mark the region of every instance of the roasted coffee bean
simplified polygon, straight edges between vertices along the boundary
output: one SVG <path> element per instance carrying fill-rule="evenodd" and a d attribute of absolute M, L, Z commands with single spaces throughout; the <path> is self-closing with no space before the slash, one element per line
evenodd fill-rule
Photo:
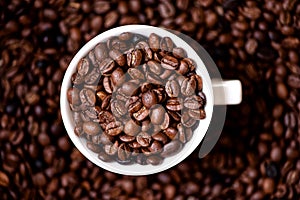
<path fill-rule="evenodd" d="M 189 67 L 186 61 L 182 60 L 180 60 L 179 66 L 177 70 L 176 70 L 179 74 L 184 75 L 188 73 L 189 71 Z"/>
<path fill-rule="evenodd" d="M 108 50 L 105 44 L 106 43 L 99 43 L 99 44 L 95 46 L 94 51 L 95 58 L 99 61 L 97 62 L 100 62 L 106 58 L 108 57 Z"/>
<path fill-rule="evenodd" d="M 127 135 L 131 136 L 135 136 L 139 133 L 140 129 L 140 127 L 137 123 L 132 120 L 130 120 L 126 122 L 124 126 L 124 131 Z"/>
<path fill-rule="evenodd" d="M 111 95 L 107 95 L 103 100 L 101 105 L 101 109 L 104 110 L 108 110 L 110 107 L 111 99 Z"/>
<path fill-rule="evenodd" d="M 182 147 L 182 143 L 177 140 L 172 140 L 172 141 L 164 145 L 162 152 L 160 155 L 163 157 L 167 157 L 172 156 L 179 152 L 180 151 Z"/>
<path fill-rule="evenodd" d="M 111 78 L 109 77 L 104 77 L 103 81 L 103 85 L 105 90 L 108 94 L 112 94 L 113 90 L 112 81 L 111 83 Z"/>
<path fill-rule="evenodd" d="M 163 82 L 159 76 L 155 74 L 151 73 L 146 73 L 146 80 L 151 83 L 154 84 L 158 85 L 162 85 L 163 83 Z"/>
<path fill-rule="evenodd" d="M 189 115 L 188 112 L 184 112 L 181 117 L 181 122 L 184 126 L 188 127 L 192 127 L 196 122 L 196 120 Z"/>
<path fill-rule="evenodd" d="M 172 52 L 174 44 L 173 43 L 172 39 L 169 37 L 163 37 L 160 42 L 160 48 L 162 51 L 171 52 Z"/>
<path fill-rule="evenodd" d="M 149 41 L 149 47 L 154 51 L 158 51 L 160 47 L 160 38 L 157 34 L 153 33 L 152 32 L 149 36 L 148 43 Z"/>
<path fill-rule="evenodd" d="M 136 68 L 129 68 L 127 72 L 128 72 L 128 73 L 131 77 L 131 78 L 136 80 L 137 79 L 144 80 L 145 78 L 144 74 L 138 69 Z"/>
<path fill-rule="evenodd" d="M 115 155 L 118 151 L 119 145 L 118 141 L 114 142 L 116 143 L 104 145 L 104 150 L 106 153 L 107 154 L 111 156 L 111 155 Z"/>
<path fill-rule="evenodd" d="M 137 112 L 133 113 L 133 117 L 138 121 L 142 121 L 143 120 L 147 117 L 148 117 L 149 113 L 149 110 L 144 106 L 140 108 Z"/>
<path fill-rule="evenodd" d="M 121 90 L 121 92 L 128 96 L 129 97 L 134 94 L 134 91 L 139 87 L 133 82 L 127 81 L 129 82 L 126 82 L 122 85 Z"/>
<path fill-rule="evenodd" d="M 90 64 L 88 60 L 88 59 L 83 58 L 78 62 L 77 67 L 77 71 L 80 76 L 84 76 L 89 72 Z"/>
<path fill-rule="evenodd" d="M 168 96 L 172 98 L 173 97 L 178 97 L 178 96 L 180 92 L 180 87 L 177 81 L 175 80 L 171 80 L 167 81 L 167 82 L 165 86 L 165 89 Z"/>
<path fill-rule="evenodd" d="M 114 70 L 111 75 L 111 80 L 113 85 L 116 86 L 122 85 L 124 83 L 125 79 L 124 73 L 122 69 L 120 68 L 118 68 Z"/>
<path fill-rule="evenodd" d="M 69 103 L 73 105 L 79 105 L 81 102 L 79 96 L 79 91 L 76 87 L 72 87 L 68 89 L 67 94 L 67 98 Z"/>
<path fill-rule="evenodd" d="M 179 67 L 179 63 L 178 60 L 174 57 L 167 55 L 163 57 L 161 61 L 161 66 L 166 69 L 170 70 L 174 70 L 177 69 L 178 65 Z"/>
<path fill-rule="evenodd" d="M 156 153 L 156 154 L 161 152 L 162 148 L 162 144 L 158 141 L 157 140 L 153 141 L 148 149 L 151 151 L 149 152 L 155 153 Z"/>
<path fill-rule="evenodd" d="M 165 114 L 165 109 L 162 107 L 164 106 L 158 105 L 156 106 L 155 107 L 151 109 L 150 114 L 151 123 L 159 125 L 162 124 L 163 120 L 164 122 Z"/>
<path fill-rule="evenodd" d="M 98 123 L 89 121 L 85 122 L 83 122 L 83 130 L 86 134 L 91 135 L 96 135 L 100 133 L 101 129 Z"/>
<path fill-rule="evenodd" d="M 124 102 L 116 100 L 116 101 L 111 102 L 111 109 L 112 113 L 115 117 L 119 118 L 126 114 L 127 112 L 127 110 L 125 106 Z"/>
<path fill-rule="evenodd" d="M 99 73 L 98 69 L 94 68 L 90 73 L 85 76 L 84 82 L 89 85 L 96 84 L 99 82 L 100 78 L 100 73 Z"/>
<path fill-rule="evenodd" d="M 167 100 L 166 108 L 171 111 L 181 111 L 183 108 L 183 102 L 181 98 L 171 98 Z"/>
<path fill-rule="evenodd" d="M 122 143 L 118 148 L 118 154 L 117 152 L 119 160 L 124 161 L 129 159 L 131 152 L 129 147 L 124 143 Z"/>
<path fill-rule="evenodd" d="M 134 136 L 129 136 L 131 135 L 123 134 L 125 135 L 121 135 L 120 134 L 119 139 L 123 142 L 129 143 L 127 142 L 132 142 L 136 139 L 135 138 Z"/>
<path fill-rule="evenodd" d="M 181 93 L 186 96 L 189 96 L 195 94 L 195 92 L 197 85 L 196 80 L 193 76 L 190 78 L 185 78 L 182 83 L 181 86 Z"/>
<path fill-rule="evenodd" d="M 169 139 L 173 140 L 173 139 L 178 137 L 177 133 L 178 133 L 177 129 L 173 128 L 174 127 L 170 127 L 164 130 L 165 136 L 166 134 L 169 138 Z"/>
<path fill-rule="evenodd" d="M 180 59 L 181 58 L 185 58 L 187 56 L 186 52 L 183 48 L 179 47 L 174 47 L 172 52 L 175 57 Z"/>
<path fill-rule="evenodd" d="M 193 110 L 201 108 L 203 106 L 203 102 L 202 98 L 196 95 L 195 95 L 188 97 L 184 99 L 183 105 L 187 108 L 191 109 L 195 109 Z"/>
<path fill-rule="evenodd" d="M 115 122 L 111 122 L 107 124 L 105 131 L 108 135 L 113 136 L 119 135 L 123 130 L 124 127 L 121 122 L 117 121 L 113 121 Z"/>
<path fill-rule="evenodd" d="M 113 49 L 115 50 L 110 50 L 109 52 L 109 56 L 120 66 L 124 66 L 126 63 L 126 58 L 124 54 L 122 54 L 119 50 Z"/>
<path fill-rule="evenodd" d="M 164 144 L 166 144 L 168 141 L 168 137 L 162 132 L 158 132 L 152 135 L 152 137 L 153 139 L 161 142 Z"/>
<path fill-rule="evenodd" d="M 158 165 L 162 163 L 162 161 L 163 161 L 161 157 L 154 155 L 150 155 L 152 156 L 147 157 L 146 162 L 148 164 L 154 165 Z"/>
<path fill-rule="evenodd" d="M 142 52 L 140 49 L 136 49 L 128 53 L 127 54 L 127 65 L 131 67 L 136 67 L 140 65 L 142 61 L 143 57 Z"/>
<path fill-rule="evenodd" d="M 101 151 L 100 153 L 99 151 L 98 157 L 99 159 L 105 162 L 111 162 L 114 160 L 106 153 Z"/>
<path fill-rule="evenodd" d="M 136 141 L 143 147 L 148 147 L 150 144 L 152 139 L 150 135 L 149 134 L 145 132 L 143 132 L 139 133 L 136 137 Z"/>
<path fill-rule="evenodd" d="M 150 71 L 157 75 L 158 75 L 160 74 L 162 70 L 161 66 L 158 62 L 151 60 L 147 62 L 147 66 L 148 65 Z"/>
<path fill-rule="evenodd" d="M 192 118 L 198 120 L 207 118 L 206 117 L 206 113 L 204 109 L 189 109 L 188 112 L 189 116 L 192 117 Z"/>
<path fill-rule="evenodd" d="M 87 144 L 87 148 L 96 153 L 100 153 L 101 151 L 102 150 L 100 146 L 91 142 L 87 142 L 86 146 Z"/>
<path fill-rule="evenodd" d="M 99 67 L 100 71 L 103 75 L 107 75 L 111 74 L 115 67 L 115 61 L 110 58 L 106 58 L 104 59 L 99 63 Z"/>
<path fill-rule="evenodd" d="M 157 104 L 158 100 L 157 99 L 156 93 L 151 90 L 148 91 L 142 94 L 142 102 L 145 107 L 149 109 L 150 108 L 154 105 Z"/>
<path fill-rule="evenodd" d="M 83 105 L 88 106 L 94 106 L 96 102 L 96 99 L 95 94 L 92 90 L 88 89 L 84 89 L 86 88 L 82 89 L 79 93 L 79 96 L 81 101 Z"/>

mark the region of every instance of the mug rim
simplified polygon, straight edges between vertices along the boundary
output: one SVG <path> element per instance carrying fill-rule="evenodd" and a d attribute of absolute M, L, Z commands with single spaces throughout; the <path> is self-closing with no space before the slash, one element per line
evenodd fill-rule
<path fill-rule="evenodd" d="M 64 75 L 61 87 L 60 100 L 60 106 L 63 123 L 70 138 L 78 150 L 89 160 L 99 167 L 112 172 L 125 175 L 148 175 L 160 172 L 168 169 L 176 165 L 182 161 L 193 152 L 203 139 L 208 129 L 211 119 L 213 111 L 213 101 L 214 103 L 212 84 L 209 74 L 202 60 L 192 47 L 182 39 L 166 29 L 145 25 L 124 25 L 111 29 L 99 34 L 85 44 L 75 55 L 72 59 Z M 163 164 L 155 165 L 148 164 L 146 165 L 135 164 L 129 165 L 123 165 L 116 162 L 105 162 L 99 159 L 96 154 L 87 148 L 85 139 L 76 136 L 74 132 L 74 124 L 68 100 L 67 99 L 67 91 L 71 84 L 71 75 L 75 72 L 77 64 L 81 58 L 82 58 L 100 42 L 107 40 L 110 36 L 116 36 L 124 32 L 131 32 L 141 34 L 148 37 L 150 33 L 154 32 L 161 37 L 165 36 L 169 36 L 176 45 L 181 47 L 184 46 L 187 53 L 188 57 L 194 60 L 196 64 L 196 72 L 202 77 L 203 85 L 203 90 L 207 98 L 207 102 L 205 108 L 206 114 L 206 118 L 200 121 L 199 125 L 193 132 L 191 140 L 184 144 L 183 148 L 173 156 L 164 158 Z"/>

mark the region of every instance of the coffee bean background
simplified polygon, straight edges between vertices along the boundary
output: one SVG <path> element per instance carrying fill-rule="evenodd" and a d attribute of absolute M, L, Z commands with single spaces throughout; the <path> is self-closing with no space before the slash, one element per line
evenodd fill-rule
<path fill-rule="evenodd" d="M 0 107 L 0 187 L 1 199 L 97 199 L 279 199 L 298 199 L 300 192 L 300 161 L 299 156 L 300 134 L 300 71 L 299 62 L 300 30 L 300 3 L 294 0 L 275 1 L 271 0 L 195 0 L 157 1 L 153 0 L 111 1 L 73 1 L 63 0 L 53 1 L 13 0 L 0 2 L 0 74 L 1 78 Z M 210 53 L 225 79 L 239 78 L 243 85 L 243 103 L 237 106 L 229 106 L 224 130 L 219 141 L 211 153 L 203 159 L 198 159 L 198 149 L 180 164 L 164 172 L 149 176 L 132 177 L 114 174 L 97 167 L 82 156 L 70 141 L 62 123 L 59 106 L 60 85 L 65 71 L 72 57 L 86 42 L 96 35 L 108 29 L 121 25 L 138 23 L 164 27 L 183 32 L 199 42 Z"/>

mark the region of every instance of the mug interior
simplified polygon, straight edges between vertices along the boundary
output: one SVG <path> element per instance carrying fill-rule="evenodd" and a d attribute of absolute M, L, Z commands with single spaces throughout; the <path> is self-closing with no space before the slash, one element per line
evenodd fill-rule
<path fill-rule="evenodd" d="M 213 109 L 213 93 L 211 80 L 208 72 L 201 59 L 195 51 L 183 40 L 174 34 L 164 29 L 145 25 L 127 25 L 111 29 L 98 35 L 83 46 L 73 58 L 68 67 L 64 76 L 61 89 L 60 100 L 62 119 L 68 134 L 74 144 L 81 153 L 92 162 L 98 166 L 112 172 L 127 175 L 147 175 L 160 172 L 174 166 L 179 163 L 192 153 L 202 140 L 209 126 L 211 120 Z M 202 77 L 203 83 L 203 90 L 207 98 L 207 102 L 205 107 L 206 115 L 205 119 L 201 120 L 198 126 L 194 131 L 191 140 L 184 145 L 181 151 L 174 155 L 175 156 L 166 157 L 161 164 L 155 166 L 151 165 L 141 165 L 139 164 L 123 165 L 116 162 L 105 162 L 99 159 L 96 153 L 89 150 L 86 146 L 86 142 L 84 138 L 80 138 L 74 134 L 74 123 L 72 114 L 66 94 L 69 87 L 71 87 L 71 76 L 76 70 L 76 66 L 80 59 L 87 55 L 90 50 L 91 50 L 100 42 L 106 41 L 109 37 L 118 35 L 124 32 L 130 32 L 140 34 L 148 37 L 151 33 L 155 33 L 161 37 L 167 36 L 171 38 L 176 46 L 185 49 L 188 57 L 194 60 L 197 66 L 196 73 Z"/>

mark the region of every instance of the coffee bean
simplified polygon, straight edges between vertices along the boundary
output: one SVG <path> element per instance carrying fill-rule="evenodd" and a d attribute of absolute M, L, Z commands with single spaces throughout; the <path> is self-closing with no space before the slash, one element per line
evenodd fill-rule
<path fill-rule="evenodd" d="M 79 91 L 77 88 L 73 87 L 71 88 L 69 88 L 67 92 L 67 98 L 69 103 L 74 105 L 78 105 L 80 104 Z"/>
<path fill-rule="evenodd" d="M 182 144 L 177 140 L 172 140 L 172 141 L 164 145 L 163 150 L 161 154 L 162 157 L 168 157 L 174 155 L 181 150 L 182 146 Z"/>
<path fill-rule="evenodd" d="M 104 145 L 104 150 L 106 154 L 111 156 L 116 154 L 118 150 L 119 144 L 117 140 L 115 143 L 111 144 Z"/>
<path fill-rule="evenodd" d="M 122 161 L 128 160 L 128 159 L 130 156 L 131 152 L 129 147 L 124 143 L 122 143 L 118 148 L 118 158 Z"/>
<path fill-rule="evenodd" d="M 99 152 L 98 157 L 99 159 L 105 162 L 112 162 L 113 160 L 109 155 L 104 152 L 100 151 L 102 152 Z"/>
<path fill-rule="evenodd" d="M 142 61 L 143 55 L 142 56 L 142 51 L 140 49 L 136 49 L 128 53 L 127 54 L 127 65 L 132 67 L 136 67 L 140 65 Z"/>
<path fill-rule="evenodd" d="M 142 133 L 139 133 L 136 137 L 137 142 L 143 147 L 148 147 L 150 145 L 151 141 L 152 140 L 150 135 L 145 132 L 140 132 Z"/>
<path fill-rule="evenodd" d="M 0 185 L 3 187 L 8 187 L 10 182 L 8 175 L 1 171 L 0 172 Z"/>
<path fill-rule="evenodd" d="M 149 152 L 156 153 L 160 153 L 162 149 L 162 145 L 159 141 L 155 140 L 155 142 L 154 140 L 148 149 L 151 151 Z"/>
<path fill-rule="evenodd" d="M 126 64 L 126 60 L 125 55 L 120 52 L 119 50 L 114 49 L 109 51 L 109 56 L 120 66 L 124 66 Z"/>
<path fill-rule="evenodd" d="M 183 105 L 187 108 L 192 109 L 198 109 L 202 107 L 203 105 L 203 103 L 202 98 L 196 95 L 195 95 L 185 98 L 184 103 L 183 101 Z"/>
<path fill-rule="evenodd" d="M 99 62 L 100 62 L 106 58 L 108 57 L 107 49 L 105 43 L 100 43 L 96 45 L 94 49 L 94 53 L 95 57 L 98 61 Z"/>
<path fill-rule="evenodd" d="M 128 72 L 129 76 L 130 75 L 132 79 L 139 79 L 144 80 L 145 78 L 144 74 L 138 69 L 136 68 L 129 68 L 127 72 Z"/>
<path fill-rule="evenodd" d="M 196 122 L 197 121 L 193 118 L 191 118 L 189 114 L 187 113 L 189 112 L 184 112 L 181 117 L 181 122 L 184 126 L 188 127 L 192 127 Z"/>
<path fill-rule="evenodd" d="M 187 57 L 186 51 L 182 48 L 180 47 L 174 47 L 172 52 L 175 57 L 179 59 Z"/>
<path fill-rule="evenodd" d="M 178 82 L 175 80 L 170 80 L 166 83 L 165 88 L 166 92 L 168 95 L 168 96 L 172 98 L 172 97 L 176 97 L 178 96 L 180 92 L 180 88 Z"/>
<path fill-rule="evenodd" d="M 85 122 L 83 124 L 83 130 L 86 134 L 91 135 L 96 135 L 100 133 L 101 129 L 98 123 L 93 122 L 89 121 Z"/>
<path fill-rule="evenodd" d="M 197 86 L 196 80 L 193 76 L 190 78 L 185 78 L 182 83 L 181 86 L 181 93 L 186 96 L 189 96 L 194 94 Z"/>
<path fill-rule="evenodd" d="M 105 131 L 108 135 L 113 136 L 119 135 L 123 130 L 124 127 L 121 122 L 117 121 L 113 122 L 108 123 L 105 129 Z"/>
<path fill-rule="evenodd" d="M 163 57 L 161 61 L 161 66 L 166 69 L 171 70 L 178 69 L 176 68 L 180 65 L 179 64 L 178 60 L 174 57 L 167 55 Z"/>
<path fill-rule="evenodd" d="M 149 36 L 148 43 L 149 41 L 149 47 L 154 51 L 155 51 L 159 50 L 160 46 L 160 37 L 154 33 L 151 33 Z"/>
<path fill-rule="evenodd" d="M 112 82 L 111 81 L 110 77 L 104 77 L 103 81 L 103 85 L 105 90 L 108 94 L 112 94 L 113 90 Z"/>
<path fill-rule="evenodd" d="M 164 122 L 165 114 L 165 110 L 161 105 L 157 105 L 157 106 L 154 107 L 156 108 L 152 108 L 150 112 L 150 118 L 152 123 L 155 124 L 162 124 L 163 120 Z"/>
<path fill-rule="evenodd" d="M 147 64 L 149 67 L 150 71 L 154 73 L 155 74 L 159 75 L 160 74 L 162 70 L 161 66 L 158 62 L 151 60 L 147 62 Z"/>
<path fill-rule="evenodd" d="M 102 60 L 99 64 L 99 68 L 103 75 L 107 75 L 111 74 L 115 67 L 115 63 L 114 60 L 113 60 L 110 58 L 106 58 Z"/>
<path fill-rule="evenodd" d="M 149 113 L 149 110 L 144 106 L 140 108 L 137 112 L 133 113 L 133 117 L 138 121 L 142 121 L 143 120 L 147 117 L 148 117 Z"/>
<path fill-rule="evenodd" d="M 147 108 L 149 108 L 156 104 L 158 102 L 157 99 L 156 94 L 152 91 L 150 90 L 142 94 L 142 101 L 143 105 Z"/>
<path fill-rule="evenodd" d="M 115 101 L 111 102 L 111 109 L 112 113 L 115 117 L 120 118 L 127 113 L 127 110 L 124 103 L 121 101 Z"/>
<path fill-rule="evenodd" d="M 206 117 L 206 113 L 204 109 L 189 109 L 188 112 L 189 116 L 192 117 L 192 118 L 198 120 L 207 118 Z"/>
<path fill-rule="evenodd" d="M 171 111 L 181 111 L 183 108 L 183 102 L 181 98 L 169 98 L 171 99 L 167 100 L 166 108 Z"/>
<path fill-rule="evenodd" d="M 139 132 L 140 131 L 140 127 L 137 123 L 132 120 L 130 120 L 126 122 L 124 128 L 124 132 L 128 135 L 132 136 L 136 136 Z"/>
<path fill-rule="evenodd" d="M 146 160 L 147 164 L 155 165 L 158 165 L 162 163 L 162 158 L 158 156 L 152 155 L 148 157 L 147 158 Z"/>
<path fill-rule="evenodd" d="M 172 141 L 173 139 L 178 137 L 177 133 L 178 133 L 177 129 L 170 127 L 164 130 L 165 135 L 167 135 Z"/>
<path fill-rule="evenodd" d="M 91 142 L 87 142 L 87 148 L 96 153 L 100 153 L 101 151 L 101 147 L 100 146 L 95 144 Z"/>
<path fill-rule="evenodd" d="M 171 52 L 172 52 L 173 48 L 174 45 L 172 40 L 170 39 L 172 38 L 167 37 L 163 37 L 160 42 L 160 48 L 162 51 Z"/>
<path fill-rule="evenodd" d="M 89 61 L 87 59 L 83 58 L 78 62 L 77 67 L 77 71 L 80 76 L 84 76 L 88 73 L 90 65 Z"/>

